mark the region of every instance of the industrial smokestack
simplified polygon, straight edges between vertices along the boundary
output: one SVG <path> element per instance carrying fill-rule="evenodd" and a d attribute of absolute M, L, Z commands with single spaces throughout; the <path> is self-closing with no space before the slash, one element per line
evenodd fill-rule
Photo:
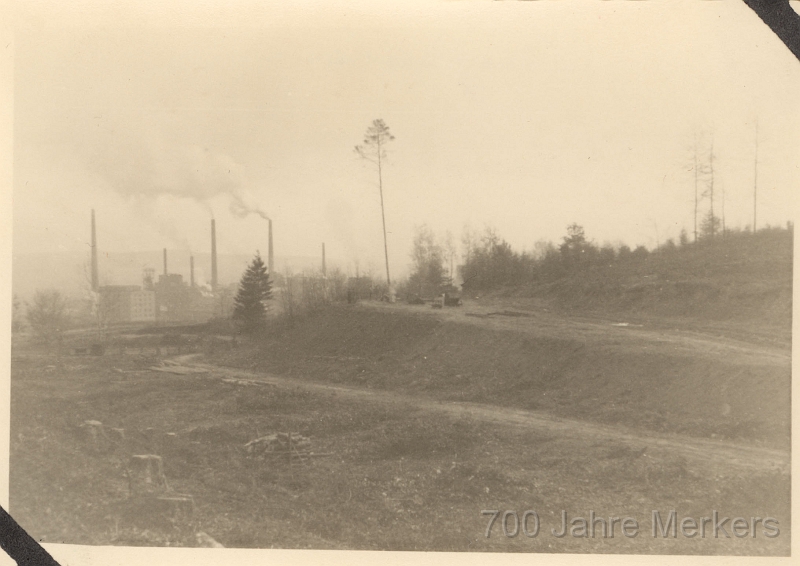
<path fill-rule="evenodd" d="M 165 247 L 163 250 L 163 264 L 164 276 L 166 277 L 168 273 L 167 260 L 167 250 Z"/>
<path fill-rule="evenodd" d="M 323 277 L 326 276 L 326 259 L 325 248 L 325 244 L 323 241 L 322 246 L 322 273 Z"/>
<path fill-rule="evenodd" d="M 97 252 L 96 234 L 95 215 L 94 208 L 91 211 L 91 287 L 93 292 L 97 292 L 99 288 L 98 257 Z"/>
<path fill-rule="evenodd" d="M 195 288 L 194 267 L 194 257 L 190 255 L 190 284 L 191 288 Z"/>
<path fill-rule="evenodd" d="M 217 279 L 217 261 L 216 240 L 215 221 L 212 217 L 211 222 L 211 270 L 212 272 L 211 276 L 212 278 L 211 283 L 212 291 L 216 291 L 218 282 Z"/>
<path fill-rule="evenodd" d="M 274 275 L 273 274 L 274 263 L 273 246 L 272 220 L 268 219 L 269 226 L 268 241 L 268 268 L 270 276 Z"/>

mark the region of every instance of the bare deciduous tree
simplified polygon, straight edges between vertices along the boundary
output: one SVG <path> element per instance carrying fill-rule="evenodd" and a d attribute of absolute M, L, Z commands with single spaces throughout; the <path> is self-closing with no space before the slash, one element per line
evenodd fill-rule
<path fill-rule="evenodd" d="M 470 224 L 466 224 L 463 229 L 461 240 L 462 246 L 462 259 L 465 263 L 469 263 L 471 259 L 473 251 L 479 246 L 480 238 L 479 233 Z"/>
<path fill-rule="evenodd" d="M 409 287 L 420 296 L 427 295 L 437 295 L 441 292 L 441 288 L 447 279 L 445 266 L 446 256 L 446 250 L 438 241 L 433 231 L 427 225 L 423 224 L 415 228 L 415 232 L 411 256 L 413 263 L 413 270 L 409 278 Z"/>
<path fill-rule="evenodd" d="M 59 339 L 69 323 L 66 300 L 59 291 L 53 290 L 43 291 L 37 290 L 34 296 L 32 304 L 27 304 L 27 319 L 31 329 L 39 340 L 49 344 L 55 339 Z"/>
<path fill-rule="evenodd" d="M 457 253 L 457 249 L 453 235 L 451 231 L 448 229 L 445 235 L 443 247 L 449 264 L 449 277 L 452 282 L 455 275 L 455 266 L 454 264 Z"/>
<path fill-rule="evenodd" d="M 714 209 L 714 179 L 715 181 L 714 172 L 714 143 L 712 138 L 709 151 L 707 173 L 706 178 L 707 188 L 703 195 L 709 197 L 710 207 L 708 217 L 704 225 L 709 231 L 708 236 L 713 239 L 720 221 L 716 220 Z"/>
<path fill-rule="evenodd" d="M 12 332 L 19 332 L 23 330 L 25 325 L 22 315 L 21 308 L 21 301 L 15 293 L 13 296 L 12 309 Z"/>
<path fill-rule="evenodd" d="M 693 165 L 694 179 L 694 241 L 697 242 L 698 238 L 698 216 L 699 196 L 698 187 L 699 175 L 698 166 L 699 168 L 698 159 L 698 150 L 697 135 L 695 132 L 694 147 L 694 161 Z"/>

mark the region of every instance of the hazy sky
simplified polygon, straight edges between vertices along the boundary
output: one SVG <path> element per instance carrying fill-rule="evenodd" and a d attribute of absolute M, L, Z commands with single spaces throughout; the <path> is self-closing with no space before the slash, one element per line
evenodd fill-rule
<path fill-rule="evenodd" d="M 324 240 L 331 257 L 381 270 L 383 252 L 376 172 L 352 151 L 373 119 L 382 117 L 395 135 L 383 173 L 391 265 L 398 274 L 407 268 L 414 224 L 425 223 L 459 237 L 465 224 L 494 226 L 516 249 L 529 249 L 539 239 L 560 240 L 570 222 L 578 222 L 596 242 L 654 245 L 693 227 L 693 138 L 698 132 L 702 152 L 714 145 L 718 211 L 724 187 L 726 224 L 741 227 L 751 223 L 756 119 L 759 127 L 759 224 L 792 220 L 800 174 L 800 63 L 742 1 L 586 2 L 406 2 L 392 8 L 361 3 L 247 3 L 231 14 L 212 2 L 200 10 L 181 12 L 151 6 L 121 16 L 110 8 L 79 17 L 73 12 L 25 13 L 15 40 L 14 252 L 87 250 L 90 208 L 97 209 L 99 246 L 105 251 L 144 251 L 165 247 L 207 251 L 211 214 L 217 218 L 219 250 L 223 253 L 266 251 L 266 222 L 255 215 L 242 220 L 228 212 L 232 198 L 239 198 L 273 217 L 277 255 L 315 255 Z"/>

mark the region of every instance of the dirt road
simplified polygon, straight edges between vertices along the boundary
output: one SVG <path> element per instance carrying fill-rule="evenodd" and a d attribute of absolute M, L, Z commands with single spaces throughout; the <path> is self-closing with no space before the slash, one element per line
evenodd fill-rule
<path fill-rule="evenodd" d="M 338 386 L 315 382 L 310 382 L 201 363 L 197 361 L 198 354 L 189 354 L 171 359 L 170 364 L 180 374 L 205 372 L 204 376 L 234 381 L 244 387 L 257 387 L 263 384 L 279 387 L 297 389 L 374 403 L 385 403 L 408 406 L 411 410 L 434 411 L 458 417 L 464 416 L 483 421 L 575 438 L 590 442 L 612 442 L 640 451 L 644 450 L 643 457 L 658 459 L 683 458 L 695 468 L 700 468 L 724 475 L 734 473 L 734 469 L 742 470 L 773 471 L 788 474 L 790 467 L 790 454 L 784 451 L 722 441 L 636 431 L 618 426 L 607 426 L 575 420 L 557 418 L 542 412 L 511 409 L 489 405 L 464 402 L 442 402 L 390 391 Z"/>
<path fill-rule="evenodd" d="M 766 345 L 730 336 L 727 331 L 716 328 L 686 328 L 684 320 L 670 324 L 664 321 L 655 322 L 644 320 L 605 319 L 600 317 L 567 316 L 562 313 L 557 314 L 529 302 L 487 300 L 482 302 L 468 301 L 460 308 L 433 309 L 426 305 L 421 306 L 401 304 L 364 303 L 364 308 L 377 309 L 385 311 L 399 311 L 438 317 L 449 321 L 528 333 L 532 335 L 601 342 L 613 346 L 633 350 L 662 349 L 713 358 L 723 358 L 731 362 L 789 367 L 791 363 L 791 345 L 769 340 Z"/>

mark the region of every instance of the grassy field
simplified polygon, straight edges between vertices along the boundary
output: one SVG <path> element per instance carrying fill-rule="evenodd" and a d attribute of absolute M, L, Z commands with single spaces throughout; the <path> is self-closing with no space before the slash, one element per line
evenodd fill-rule
<path fill-rule="evenodd" d="M 757 442 L 788 449 L 790 421 L 790 359 L 787 347 L 761 347 L 711 334 L 614 327 L 607 323 L 575 321 L 543 312 L 518 312 L 529 316 L 470 317 L 465 314 L 481 311 L 471 302 L 441 315 L 426 307 L 335 307 L 289 327 L 278 327 L 258 341 L 229 353 L 221 352 L 215 359 L 235 366 L 302 379 L 408 392 L 442 400 L 478 402 L 545 412 L 560 416 L 666 432 Z"/>
<path fill-rule="evenodd" d="M 528 409 L 593 421 L 702 437 L 719 437 L 755 446 L 786 446 L 789 408 L 780 399 L 788 388 L 788 373 L 781 363 L 748 351 L 719 362 L 671 342 L 642 354 L 640 343 L 575 326 L 572 340 L 543 336 L 479 318 L 474 325 L 396 308 L 335 308 L 235 348 L 200 336 L 183 350 L 204 353 L 203 361 L 236 365 L 297 380 L 298 387 L 225 382 L 221 373 L 178 375 L 148 369 L 180 351 L 176 345 L 156 351 L 156 341 L 138 337 L 135 348 L 113 348 L 102 357 L 51 355 L 23 343 L 14 345 L 12 366 L 11 513 L 37 538 L 51 542 L 124 545 L 195 546 L 202 531 L 228 547 L 530 552 L 789 555 L 789 475 L 785 471 L 716 466 L 651 450 L 634 449 L 628 443 L 559 434 L 429 410 L 410 402 L 378 403 L 302 388 L 302 383 L 345 383 L 361 389 L 400 391 L 428 399 L 462 400 Z M 171 490 L 192 495 L 197 509 L 191 517 L 151 512 L 129 500 L 123 467 L 132 454 L 159 453 Z M 673 508 L 682 517 L 775 517 L 782 534 L 767 539 L 760 524 L 754 537 L 730 537 L 652 537 L 651 513 L 657 509 L 665 519 Z M 311 438 L 314 451 L 323 454 L 304 463 L 254 460 L 244 450 L 245 443 L 263 434 L 296 431 Z M 638 537 L 554 537 L 563 509 L 573 516 L 634 517 L 641 528 Z M 505 537 L 499 520 L 487 539 L 485 510 L 537 511 L 542 527 L 538 537 Z M 125 438 L 94 448 L 80 426 L 87 419 L 125 430 Z"/>

